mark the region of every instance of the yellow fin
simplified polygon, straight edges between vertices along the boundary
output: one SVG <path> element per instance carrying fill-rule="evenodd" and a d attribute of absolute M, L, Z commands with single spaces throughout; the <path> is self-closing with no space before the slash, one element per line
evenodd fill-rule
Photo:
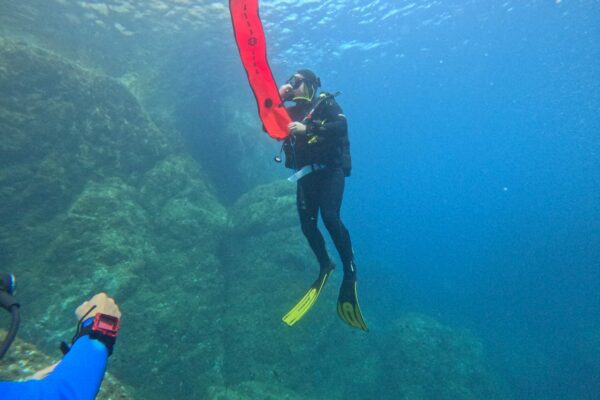
<path fill-rule="evenodd" d="M 287 314 L 282 318 L 283 322 L 290 326 L 294 325 L 297 322 L 309 311 L 316 302 L 321 291 L 327 280 L 333 271 L 333 268 L 331 270 L 319 276 L 319 277 L 307 292 Z"/>
<path fill-rule="evenodd" d="M 343 282 L 342 286 L 340 289 L 340 294 L 337 305 L 337 312 L 339 316 L 344 322 L 353 327 L 365 331 L 369 330 L 364 320 L 358 301 L 356 282 L 348 282 L 350 283 Z M 348 286 L 352 285 L 352 287 Z"/>

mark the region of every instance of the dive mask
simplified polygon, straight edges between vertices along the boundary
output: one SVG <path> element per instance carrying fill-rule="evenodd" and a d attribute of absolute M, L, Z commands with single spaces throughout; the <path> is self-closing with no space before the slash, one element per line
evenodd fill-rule
<path fill-rule="evenodd" d="M 303 81 L 304 83 L 304 78 L 297 77 L 296 75 L 292 75 L 286 82 L 287 84 L 291 85 L 294 90 L 300 87 Z"/>

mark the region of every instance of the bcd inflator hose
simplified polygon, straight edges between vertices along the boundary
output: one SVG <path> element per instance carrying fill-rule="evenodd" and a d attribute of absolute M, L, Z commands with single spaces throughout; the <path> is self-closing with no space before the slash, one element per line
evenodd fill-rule
<path fill-rule="evenodd" d="M 13 274 L 0 273 L 0 306 L 6 310 L 11 314 L 11 324 L 6 337 L 0 345 L 0 360 L 5 355 L 17 334 L 20 321 L 19 308 L 19 304 L 14 295 L 16 288 L 16 281 Z"/>

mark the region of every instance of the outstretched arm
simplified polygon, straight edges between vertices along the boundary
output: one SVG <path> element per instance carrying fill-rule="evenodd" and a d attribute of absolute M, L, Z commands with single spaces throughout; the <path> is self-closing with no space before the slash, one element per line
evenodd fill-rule
<path fill-rule="evenodd" d="M 105 344 L 99 340 L 93 339 L 86 335 L 77 338 L 70 350 L 49 374 L 44 379 L 19 382 L 0 382 L 0 397 L 4 400 L 33 400 L 52 399 L 87 400 L 95 399 L 105 373 L 109 351 Z M 108 297 L 104 293 L 100 293 L 78 307 L 76 313 L 78 319 L 87 318 L 81 328 L 89 327 L 93 322 L 94 316 L 99 313 L 120 318 L 121 314 L 119 309 L 114 300 Z"/>
<path fill-rule="evenodd" d="M 57 399 L 90 400 L 96 397 L 106 369 L 108 354 L 106 347 L 100 341 L 92 339 L 86 335 L 76 341 L 69 352 L 49 375 L 42 380 L 31 380 L 23 382 L 0 382 L 0 398 L 7 400 L 28 400 Z"/>

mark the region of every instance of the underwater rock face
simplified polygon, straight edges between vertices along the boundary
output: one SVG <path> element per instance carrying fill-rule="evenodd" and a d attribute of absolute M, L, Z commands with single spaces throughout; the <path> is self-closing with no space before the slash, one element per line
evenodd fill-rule
<path fill-rule="evenodd" d="M 232 232 L 221 248 L 226 286 L 227 311 L 225 321 L 224 338 L 226 353 L 224 370 L 227 384 L 234 385 L 253 380 L 292 387 L 293 383 L 304 381 L 305 368 L 320 362 L 310 357 L 310 347 L 322 336 L 322 328 L 336 321 L 332 318 L 324 319 L 318 303 L 305 319 L 292 328 L 285 325 L 280 319 L 305 292 L 318 274 L 318 265 L 311 258 L 311 254 L 298 225 L 295 204 L 295 186 L 285 181 L 258 187 L 241 197 L 231 209 Z M 331 310 L 335 310 L 334 303 L 323 294 L 321 306 L 328 302 Z M 306 357 L 291 352 L 306 350 Z M 327 317 L 333 317 L 336 313 L 329 313 Z"/>
<path fill-rule="evenodd" d="M 176 103 L 178 107 L 178 120 L 186 122 L 178 127 L 190 145 L 189 150 L 210 176 L 222 201 L 229 206 L 243 194 L 252 190 L 255 186 L 269 182 L 285 173 L 283 166 L 274 163 L 273 156 L 279 152 L 281 143 L 271 139 L 263 132 L 251 98 L 246 100 L 245 93 L 238 93 L 239 88 L 233 88 L 229 94 L 222 94 L 222 88 L 213 88 L 210 93 L 220 93 L 218 101 L 210 100 L 203 96 L 187 103 L 180 99 Z M 252 108 L 248 108 L 248 104 L 252 104 Z"/>
<path fill-rule="evenodd" d="M 276 384 L 267 384 L 255 381 L 247 381 L 233 387 L 210 387 L 208 400 L 246 400 L 250 399 L 265 400 L 312 400 L 317 398 L 309 397 L 292 392 L 290 389 L 282 387 Z"/>
<path fill-rule="evenodd" d="M 287 181 L 278 181 L 271 184 L 258 186 L 251 191 L 240 197 L 230 212 L 232 223 L 232 228 L 234 233 L 241 236 L 247 236 L 251 235 L 258 236 L 265 234 L 276 232 L 283 229 L 298 228 L 298 217 L 296 211 L 296 201 L 295 186 Z M 282 237 L 282 241 L 286 240 Z"/>
<path fill-rule="evenodd" d="M 503 400 L 511 398 L 506 388 L 495 378 L 486 365 L 482 344 L 467 332 L 456 331 L 426 316 L 412 313 L 392 322 L 390 336 L 396 342 L 387 344 L 380 360 L 385 376 L 394 377 L 385 381 L 386 391 L 397 394 L 397 399 L 426 399 L 447 400 L 462 399 L 466 400 L 493 399 Z"/>
<path fill-rule="evenodd" d="M 0 218 L 13 220 L 28 214 L 28 206 L 36 209 L 37 220 L 51 217 L 53 213 L 64 210 L 64 206 L 78 193 L 86 180 L 117 176 L 127 180 L 134 179 L 165 155 L 169 147 L 167 139 L 147 117 L 135 99 L 124 86 L 109 78 L 85 71 L 52 54 L 0 38 L 0 130 L 3 134 L 0 143 L 0 157 L 2 197 L 2 207 Z"/>
<path fill-rule="evenodd" d="M 227 210 L 216 200 L 212 186 L 208 184 L 208 179 L 191 158 L 186 156 L 173 155 L 168 157 L 160 162 L 142 178 L 140 189 L 140 201 L 146 209 L 151 210 L 155 217 L 155 228 L 153 234 L 157 243 L 166 251 L 175 248 L 192 250 L 196 252 L 213 251 L 219 241 L 220 235 L 215 235 L 215 229 L 223 230 L 228 226 Z"/>
<path fill-rule="evenodd" d="M 234 387 L 252 381 L 289 388 L 307 398 L 344 399 L 361 387 L 359 381 L 373 382 L 377 367 L 377 355 L 371 345 L 369 336 L 348 327 L 337 316 L 336 307 L 338 289 L 343 274 L 339 265 L 312 308 L 298 323 L 291 327 L 284 324 L 281 319 L 306 292 L 318 275 L 319 266 L 301 231 L 297 215 L 295 186 L 286 180 L 258 187 L 241 197 L 230 211 L 232 226 L 231 240 L 224 242 L 221 251 L 224 269 L 228 307 L 225 320 L 224 341 L 226 351 L 224 374 L 227 385 Z M 331 256 L 338 258 L 335 249 L 329 248 Z M 368 368 L 363 363 L 370 361 Z"/>
<path fill-rule="evenodd" d="M 72 337 L 75 322 L 72 313 L 76 306 L 98 291 L 105 291 L 115 297 L 123 312 L 122 331 L 109 369 L 139 390 L 141 398 L 183 398 L 194 392 L 201 399 L 209 386 L 221 384 L 222 335 L 217 316 L 221 314 L 223 286 L 219 260 L 215 255 L 227 224 L 227 211 L 219 204 L 198 165 L 188 157 L 175 154 L 179 146 L 178 138 L 158 130 L 146 115 L 135 98 L 118 82 L 86 71 L 55 55 L 7 40 L 0 40 L 0 129 L 4 133 L 0 138 L 0 257 L 3 267 L 19 276 L 21 302 L 24 314 L 20 335 L 55 350 L 58 342 Z M 191 377 L 181 371 L 193 371 Z"/>
<path fill-rule="evenodd" d="M 32 344 L 16 338 L 6 355 L 0 362 L 0 381 L 16 381 L 25 380 L 36 372 L 49 366 L 57 362 L 59 359 L 54 359 L 44 353 Z M 105 377 L 102 383 L 99 394 L 96 398 L 98 400 L 127 400 L 135 398 L 133 389 L 127 387 L 118 380 L 111 373 L 106 373 Z M 0 338 L 4 339 L 6 332 L 0 328 Z"/>

